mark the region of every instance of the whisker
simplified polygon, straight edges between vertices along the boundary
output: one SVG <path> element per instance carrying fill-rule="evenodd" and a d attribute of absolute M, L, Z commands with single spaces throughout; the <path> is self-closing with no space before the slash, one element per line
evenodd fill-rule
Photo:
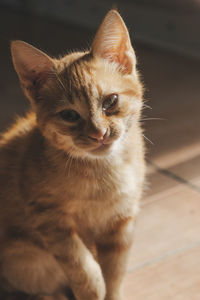
<path fill-rule="evenodd" d="M 154 145 L 154 143 L 148 138 L 143 134 L 143 136 L 150 144 Z"/>
<path fill-rule="evenodd" d="M 67 92 L 67 90 L 63 83 L 59 77 L 57 73 L 56 72 L 56 76 L 60 84 L 65 92 Z"/>
<path fill-rule="evenodd" d="M 152 120 L 157 120 L 166 121 L 166 119 L 164 118 L 156 118 L 152 117 L 154 118 L 144 118 L 139 121 L 143 121 Z"/>
<path fill-rule="evenodd" d="M 60 84 L 60 85 L 64 91 L 65 92 L 67 93 L 67 90 L 60 78 L 57 72 L 56 71 L 52 71 L 48 73 L 55 75 L 57 79 Z"/>
<path fill-rule="evenodd" d="M 72 164 L 72 163 L 74 159 L 72 155 L 70 154 L 73 149 L 73 148 L 72 146 L 69 150 L 68 148 L 68 153 L 69 155 L 66 161 L 65 168 L 65 176 L 66 174 L 68 178 L 69 177 Z"/>
<path fill-rule="evenodd" d="M 148 105 L 144 104 L 143 105 L 144 108 L 152 109 L 152 107 Z"/>

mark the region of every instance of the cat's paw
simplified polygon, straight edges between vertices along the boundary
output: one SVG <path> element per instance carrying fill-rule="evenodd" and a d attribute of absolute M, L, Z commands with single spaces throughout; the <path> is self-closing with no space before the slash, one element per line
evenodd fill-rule
<path fill-rule="evenodd" d="M 103 300 L 104 300 L 106 292 L 106 288 L 104 280 L 101 269 L 98 263 L 96 263 L 96 266 L 91 279 L 91 285 L 96 291 L 96 297 L 92 299 Z"/>
<path fill-rule="evenodd" d="M 93 256 L 88 253 L 87 257 L 85 261 L 86 262 L 85 266 L 85 270 L 87 273 L 87 280 L 85 283 L 84 289 L 82 289 L 81 298 L 81 299 L 94 300 L 103 300 L 105 299 L 106 289 L 104 280 L 100 266 L 94 259 Z"/>

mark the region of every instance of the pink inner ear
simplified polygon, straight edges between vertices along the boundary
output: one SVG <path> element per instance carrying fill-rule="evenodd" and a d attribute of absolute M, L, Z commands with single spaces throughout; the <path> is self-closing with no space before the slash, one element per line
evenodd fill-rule
<path fill-rule="evenodd" d="M 43 58 L 37 59 L 33 58 L 31 62 L 31 60 L 21 66 L 21 70 L 19 75 L 21 79 L 22 82 L 30 84 L 36 84 L 34 83 L 41 84 L 45 82 L 45 81 L 50 75 L 53 71 L 53 65 L 52 61 L 48 60 L 49 59 L 45 57 L 41 57 Z"/>
<path fill-rule="evenodd" d="M 93 54 L 117 63 L 122 67 L 120 71 L 124 74 L 128 74 L 132 73 L 135 66 L 136 61 L 134 51 L 131 44 L 128 31 L 125 24 L 120 16 L 117 11 L 111 10 L 106 16 L 103 21 L 96 35 L 92 45 L 92 50 Z"/>
<path fill-rule="evenodd" d="M 126 44 L 126 40 L 122 39 L 121 43 L 114 49 L 113 47 L 109 49 L 104 50 L 102 53 L 102 57 L 106 59 L 108 59 L 112 62 L 115 62 L 122 66 L 121 71 L 124 74 L 130 74 L 132 71 L 133 66 L 133 62 L 130 57 L 128 57 L 126 53 L 127 49 Z M 131 51 L 130 49 L 129 51 Z"/>
<path fill-rule="evenodd" d="M 23 85 L 28 86 L 32 85 L 36 83 L 41 83 L 46 80 L 46 79 L 53 70 L 54 65 L 52 59 L 46 55 L 46 54 L 34 47 L 24 42 L 20 41 L 14 41 L 11 45 L 11 50 L 15 69 Z"/>
<path fill-rule="evenodd" d="M 52 72 L 53 71 L 53 67 L 52 63 L 43 64 L 45 63 L 43 61 L 42 64 L 34 65 L 24 65 L 24 68 L 20 75 L 22 81 L 26 83 L 27 81 L 27 83 L 36 84 L 34 83 L 42 84 L 49 76 Z"/>

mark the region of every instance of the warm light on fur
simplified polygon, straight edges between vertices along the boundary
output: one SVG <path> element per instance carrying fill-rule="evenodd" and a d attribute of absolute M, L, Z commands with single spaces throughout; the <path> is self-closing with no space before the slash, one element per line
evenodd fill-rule
<path fill-rule="evenodd" d="M 22 41 L 12 41 L 11 48 L 13 62 L 24 93 L 31 103 L 32 111 L 24 118 L 19 119 L 0 139 L 0 299 L 9 300 L 23 299 L 28 300 L 67 300 L 66 288 L 70 288 L 77 300 L 122 300 L 121 291 L 122 281 L 126 268 L 128 253 L 132 243 L 135 218 L 138 210 L 138 203 L 142 193 L 144 174 L 144 150 L 140 118 L 142 106 L 142 86 L 137 75 L 135 54 L 130 42 L 128 31 L 121 17 L 115 10 L 111 10 L 106 16 L 99 29 L 89 51 L 72 53 L 60 59 L 53 59 L 34 47 Z M 105 100 L 113 94 L 117 95 L 117 103 L 106 112 L 102 108 Z M 74 121 L 63 120 L 61 112 L 69 110 L 78 113 L 78 119 Z"/>

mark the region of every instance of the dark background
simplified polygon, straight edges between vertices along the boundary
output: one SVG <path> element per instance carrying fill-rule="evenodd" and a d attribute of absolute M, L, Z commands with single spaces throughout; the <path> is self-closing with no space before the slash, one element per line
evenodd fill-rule
<path fill-rule="evenodd" d="M 187 157 L 191 153 L 199 151 L 200 145 L 200 67 L 199 33 L 200 29 L 200 6 L 198 1 L 192 0 L 176 1 L 148 0 L 126 1 L 118 1 L 117 6 L 127 24 L 138 59 L 138 65 L 146 90 L 145 98 L 152 109 L 144 110 L 144 118 L 159 118 L 163 120 L 149 120 L 144 123 L 147 138 L 151 140 L 154 145 L 147 141 L 148 149 L 148 157 L 154 162 L 162 166 L 168 163 L 172 164 L 181 157 Z M 88 48 L 93 38 L 98 25 L 108 9 L 113 6 L 113 1 L 106 1 L 32 0 L 0 0 L 0 57 L 1 61 L 0 84 L 0 131 L 4 130 L 13 119 L 15 115 L 23 113 L 28 107 L 27 101 L 22 94 L 17 77 L 12 66 L 9 47 L 10 40 L 21 39 L 30 43 L 53 56 L 64 55 L 67 51 Z"/>

